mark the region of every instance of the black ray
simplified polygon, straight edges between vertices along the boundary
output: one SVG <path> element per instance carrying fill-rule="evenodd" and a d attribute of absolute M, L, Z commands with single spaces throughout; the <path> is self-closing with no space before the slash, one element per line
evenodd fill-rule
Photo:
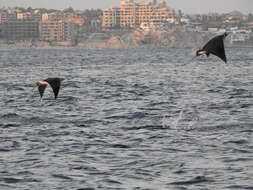
<path fill-rule="evenodd" d="M 215 55 L 221 59 L 225 62 L 227 62 L 227 60 L 224 47 L 224 38 L 229 34 L 225 32 L 224 34 L 216 36 L 207 42 L 202 49 L 197 51 L 196 54 L 198 56 L 204 54 L 206 54 L 208 57 L 210 53 L 211 54 Z"/>

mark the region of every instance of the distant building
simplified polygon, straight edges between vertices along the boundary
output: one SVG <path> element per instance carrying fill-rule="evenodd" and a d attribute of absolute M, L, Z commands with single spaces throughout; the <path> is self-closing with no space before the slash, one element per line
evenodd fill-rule
<path fill-rule="evenodd" d="M 17 13 L 16 18 L 19 20 L 28 20 L 31 19 L 29 20 L 33 19 L 32 13 L 28 13 L 30 12 L 26 13 Z"/>
<path fill-rule="evenodd" d="M 219 32 L 217 31 L 220 29 L 217 28 L 208 28 L 208 32 L 213 33 Z"/>
<path fill-rule="evenodd" d="M 102 27 L 105 28 L 120 28 L 120 16 L 121 18 L 120 12 L 120 8 L 108 8 L 103 11 L 103 18 Z"/>
<path fill-rule="evenodd" d="M 7 19 L 7 14 L 5 13 L 0 13 L 0 24 L 6 21 Z"/>
<path fill-rule="evenodd" d="M 197 22 L 196 23 L 192 22 L 187 23 L 185 26 L 184 24 L 184 29 L 185 31 L 196 32 L 201 32 L 205 30 L 202 24 Z"/>
<path fill-rule="evenodd" d="M 75 15 L 70 15 L 64 20 L 67 22 L 71 22 L 81 26 L 82 25 L 86 24 L 85 23 L 85 20 L 82 18 L 78 17 Z"/>
<path fill-rule="evenodd" d="M 62 21 L 45 21 L 40 23 L 40 39 L 43 41 L 68 41 L 72 40 L 77 36 L 78 30 L 78 25 L 72 22 L 67 22 L 60 20 Z"/>
<path fill-rule="evenodd" d="M 42 22 L 50 20 L 49 19 L 49 14 L 47 13 L 43 13 L 45 14 L 42 14 L 41 18 Z"/>
<path fill-rule="evenodd" d="M 6 19 L 6 21 L 13 21 L 17 19 L 17 13 L 8 13 Z"/>
<path fill-rule="evenodd" d="M 38 21 L 41 21 L 42 17 L 41 13 L 37 12 L 39 13 L 34 12 L 36 13 L 32 13 L 34 14 L 32 16 L 33 20 L 40 22 Z"/>
<path fill-rule="evenodd" d="M 46 13 L 42 14 L 42 21 L 59 21 L 64 19 L 64 14 L 61 12 L 55 12 L 51 13 Z"/>
<path fill-rule="evenodd" d="M 140 30 L 141 29 L 145 31 L 152 31 L 152 30 L 154 31 L 158 29 L 166 29 L 166 23 L 156 22 L 157 21 L 153 21 L 146 23 L 142 22 L 140 26 Z"/>
<path fill-rule="evenodd" d="M 104 10 L 103 13 L 103 21 L 102 25 L 104 29 L 111 28 L 119 27 L 122 28 L 134 28 L 138 27 L 143 23 L 147 23 L 152 22 L 161 23 L 168 22 L 168 20 L 175 17 L 175 10 L 171 8 L 167 7 L 165 0 L 160 0 L 162 1 L 158 2 L 155 0 L 150 0 L 147 2 L 136 3 L 134 0 L 121 0 L 120 7 L 118 8 L 109 8 Z"/>
<path fill-rule="evenodd" d="M 235 28 L 231 28 L 230 41 L 231 44 L 243 43 L 248 41 L 250 38 L 250 36 L 252 32 L 250 30 L 238 29 L 238 27 L 233 27 Z"/>
<path fill-rule="evenodd" d="M 11 13 L 3 12 L 5 13 L 1 13 L 0 16 L 0 23 L 3 23 L 8 21 L 12 21 L 17 19 L 17 14 L 15 13 Z"/>
<path fill-rule="evenodd" d="M 64 31 L 65 27 L 64 26 L 64 22 L 60 21 L 51 21 L 47 20 L 40 23 L 40 37 L 42 41 L 64 41 L 65 39 Z"/>
<path fill-rule="evenodd" d="M 183 18 L 185 17 L 181 18 L 180 17 L 180 22 L 186 24 L 187 24 L 191 21 L 187 18 Z"/>
<path fill-rule="evenodd" d="M 19 20 L 31 20 L 40 21 L 41 19 L 41 14 L 39 12 L 29 13 L 31 12 L 27 12 L 23 13 L 17 13 L 16 15 L 16 19 Z"/>
<path fill-rule="evenodd" d="M 35 21 L 29 20 L 15 20 L 13 21 L 7 21 L 3 23 L 2 24 L 2 38 L 5 40 L 9 41 L 13 41 L 32 40 L 39 39 L 39 23 Z"/>

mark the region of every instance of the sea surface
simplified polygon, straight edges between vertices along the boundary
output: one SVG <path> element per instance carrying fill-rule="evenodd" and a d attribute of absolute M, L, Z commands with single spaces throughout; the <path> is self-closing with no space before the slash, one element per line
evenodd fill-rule
<path fill-rule="evenodd" d="M 253 49 L 241 48 L 226 49 L 228 60 L 227 64 L 215 56 L 194 58 L 194 49 L 68 49 L 38 50 L 34 49 L 0 50 L 0 190 L 163 190 L 253 190 Z M 35 83 L 48 77 L 64 77 L 58 99 L 54 100 L 52 89 L 48 86 L 41 101 Z"/>

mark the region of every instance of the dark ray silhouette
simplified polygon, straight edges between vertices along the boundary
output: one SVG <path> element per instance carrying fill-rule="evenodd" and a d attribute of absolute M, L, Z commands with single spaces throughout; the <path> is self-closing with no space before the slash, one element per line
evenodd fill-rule
<path fill-rule="evenodd" d="M 224 38 L 229 34 L 225 32 L 224 34 L 216 36 L 207 42 L 201 50 L 199 50 L 196 52 L 196 56 L 200 56 L 206 54 L 208 57 L 211 54 L 215 55 L 221 59 L 222 59 L 226 64 L 227 60 L 224 47 Z"/>
<path fill-rule="evenodd" d="M 45 90 L 48 84 L 49 85 L 50 85 L 53 90 L 55 98 L 56 99 L 57 99 L 59 91 L 61 85 L 61 81 L 64 79 L 61 78 L 48 78 L 42 81 L 36 82 L 36 87 L 37 85 L 40 95 L 41 99 L 42 98 Z"/>

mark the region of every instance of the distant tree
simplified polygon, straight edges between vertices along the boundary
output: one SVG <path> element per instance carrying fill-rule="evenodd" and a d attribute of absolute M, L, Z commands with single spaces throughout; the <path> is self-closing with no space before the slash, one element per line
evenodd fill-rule
<path fill-rule="evenodd" d="M 71 7 L 64 9 L 63 12 L 68 13 L 73 13 L 74 11 L 75 10 Z"/>
<path fill-rule="evenodd" d="M 95 18 L 96 16 L 96 18 L 103 15 L 103 11 L 100 9 L 89 9 L 85 10 L 83 14 L 84 14 L 85 17 L 90 18 Z"/>
<path fill-rule="evenodd" d="M 17 9 L 21 11 L 21 12 L 25 12 L 27 10 L 25 8 L 21 7 L 14 7 L 14 9 Z"/>
<path fill-rule="evenodd" d="M 83 16 L 85 19 L 87 25 L 91 25 L 93 20 L 98 20 L 100 16 L 101 16 L 103 15 L 103 11 L 100 9 L 88 9 L 83 12 Z"/>
<path fill-rule="evenodd" d="M 41 9 L 38 9 L 40 13 L 44 14 L 42 13 L 48 13 L 48 10 L 44 8 L 39 8 Z"/>
<path fill-rule="evenodd" d="M 183 13 L 182 10 L 178 10 L 178 17 L 181 18 L 183 17 Z"/>
<path fill-rule="evenodd" d="M 58 12 L 59 11 L 54 9 L 50 9 L 45 11 L 48 13 Z"/>
<path fill-rule="evenodd" d="M 253 14 L 251 13 L 249 13 L 248 16 L 249 20 L 253 20 Z"/>
<path fill-rule="evenodd" d="M 25 10 L 28 12 L 32 12 L 34 9 L 31 7 L 29 7 Z"/>

